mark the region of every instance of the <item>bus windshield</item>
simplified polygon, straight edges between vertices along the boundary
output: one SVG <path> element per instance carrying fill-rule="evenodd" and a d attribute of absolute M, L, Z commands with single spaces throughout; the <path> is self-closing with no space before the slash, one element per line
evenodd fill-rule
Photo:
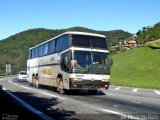
<path fill-rule="evenodd" d="M 104 49 L 108 49 L 107 42 L 105 38 L 101 37 L 92 36 L 78 35 L 72 35 L 72 46 L 81 47 L 95 48 Z"/>
<path fill-rule="evenodd" d="M 74 63 L 72 61 L 74 71 L 76 73 L 87 73 L 102 74 L 108 74 L 108 70 L 107 70 L 109 66 L 107 66 L 107 60 L 108 62 L 107 56 L 108 58 L 108 53 L 93 52 L 89 51 L 74 51 L 74 57 L 73 59 Z"/>

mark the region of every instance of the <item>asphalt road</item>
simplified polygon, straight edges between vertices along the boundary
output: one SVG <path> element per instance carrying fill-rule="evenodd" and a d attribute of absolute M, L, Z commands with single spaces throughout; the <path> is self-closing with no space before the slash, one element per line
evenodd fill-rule
<path fill-rule="evenodd" d="M 59 93 L 55 92 L 49 88 L 40 88 L 38 89 L 33 87 L 26 81 L 20 82 L 15 78 L 6 78 L 0 80 L 0 84 L 4 87 L 6 91 L 8 91 L 28 104 L 35 108 L 39 112 L 43 113 L 42 115 L 47 116 L 43 119 L 64 119 L 69 120 L 67 119 L 79 120 L 77 119 L 84 120 L 108 120 L 131 119 L 149 119 L 156 120 L 160 119 L 160 97 L 159 90 L 149 90 L 137 88 L 122 87 L 116 86 L 110 86 L 109 90 L 101 92 L 102 91 L 98 91 L 96 95 L 91 95 L 86 91 L 82 91 L 78 93 L 66 95 L 60 95 Z"/>

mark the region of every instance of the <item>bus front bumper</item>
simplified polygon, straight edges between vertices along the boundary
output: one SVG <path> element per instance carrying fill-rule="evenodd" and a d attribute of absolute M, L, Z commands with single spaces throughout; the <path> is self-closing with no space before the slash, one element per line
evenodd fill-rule
<path fill-rule="evenodd" d="M 83 80 L 81 81 L 70 81 L 70 89 L 78 89 L 93 90 L 99 90 L 97 89 L 103 90 L 107 90 L 109 87 L 109 82 L 108 81 L 106 82 L 107 81 L 95 80 L 94 81 L 88 80 Z"/>

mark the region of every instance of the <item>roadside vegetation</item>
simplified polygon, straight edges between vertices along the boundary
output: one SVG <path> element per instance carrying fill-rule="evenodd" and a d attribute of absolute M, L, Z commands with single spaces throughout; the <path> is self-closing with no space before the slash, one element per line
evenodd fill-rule
<path fill-rule="evenodd" d="M 118 85 L 126 86 L 139 87 L 145 88 L 160 89 L 160 67 L 160 49 L 153 49 L 147 46 L 142 47 L 136 48 L 117 54 L 114 54 L 113 57 L 113 61 L 114 61 L 111 72 L 111 84 Z"/>
<path fill-rule="evenodd" d="M 154 24 L 156 25 L 145 27 L 143 27 L 141 31 L 140 29 L 136 34 L 138 36 L 136 37 L 136 41 L 139 43 L 145 44 L 147 42 L 155 40 L 160 39 L 160 22 L 158 23 Z"/>
<path fill-rule="evenodd" d="M 160 49 L 160 39 L 153 41 L 151 41 L 145 44 L 145 46 L 148 46 L 155 49 Z"/>

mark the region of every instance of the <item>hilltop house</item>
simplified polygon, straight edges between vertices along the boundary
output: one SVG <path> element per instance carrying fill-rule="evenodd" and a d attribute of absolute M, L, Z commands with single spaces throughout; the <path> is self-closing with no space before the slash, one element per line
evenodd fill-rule
<path fill-rule="evenodd" d="M 138 47 L 137 46 L 137 42 L 134 40 L 130 40 L 128 41 L 124 41 L 124 43 L 125 47 L 132 48 Z"/>

